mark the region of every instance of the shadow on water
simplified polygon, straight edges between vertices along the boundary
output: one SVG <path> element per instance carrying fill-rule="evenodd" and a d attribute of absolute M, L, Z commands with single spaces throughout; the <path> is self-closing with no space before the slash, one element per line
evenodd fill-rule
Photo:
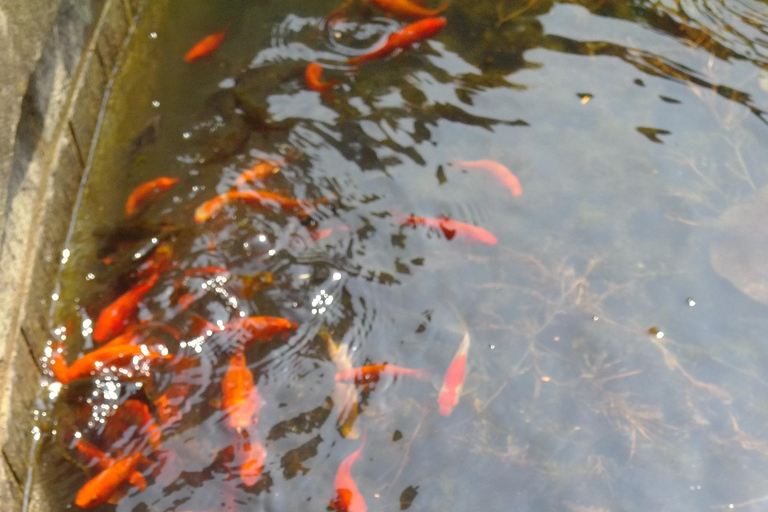
<path fill-rule="evenodd" d="M 367 3 L 357 2 L 329 20 L 336 3 L 165 0 L 147 7 L 116 78 L 61 270 L 51 317 L 51 343 L 63 342 L 68 361 L 95 349 L 93 328 L 102 309 L 160 267 L 158 282 L 140 301 L 136 317 L 148 325 L 145 345 L 177 356 L 172 363 L 134 368 L 132 376 L 106 370 L 97 378 L 46 388 L 41 402 L 42 458 L 35 477 L 63 511 L 95 469 L 74 447 L 83 438 L 115 457 L 143 450 L 148 458 L 138 466 L 147 488 L 127 487 L 96 511 L 323 510 L 334 496 L 336 469 L 367 440 L 351 473 L 370 510 L 463 510 L 603 512 L 610 511 L 762 510 L 768 498 L 767 375 L 764 253 L 768 227 L 753 218 L 765 209 L 768 180 L 765 110 L 768 106 L 768 6 L 760 2 L 664 2 L 509 0 L 454 1 L 444 15 L 449 23 L 435 38 L 399 55 L 353 69 L 345 63 L 404 25 Z M 277 316 L 298 323 L 298 328 L 246 347 L 246 361 L 261 400 L 257 423 L 244 431 L 230 429 L 221 390 L 242 341 L 226 325 L 249 316 Z M 239 186 L 238 177 L 258 162 L 281 162 L 254 186 L 313 203 L 284 211 L 234 202 L 204 223 L 192 220 L 199 205 Z M 458 405 L 448 417 L 438 412 L 437 394 L 466 329 L 471 337 L 466 379 Z M 346 368 L 384 362 L 424 371 L 424 380 L 402 376 L 344 385 L 333 377 Z M 134 188 L 164 175 L 179 182 L 133 217 L 125 218 L 124 203 Z M 459 163 L 484 159 L 500 162 L 518 176 L 523 192 L 515 197 L 491 175 Z M 130 399 L 144 403 L 161 429 L 160 447 L 142 448 L 147 426 L 122 412 Z M 409 221 L 409 216 L 450 219 L 483 228 L 499 240 L 492 246 L 452 229 Z M 210 57 L 186 64 L 182 55 L 204 36 L 229 27 L 223 45 Z M 238 456 L 258 442 L 267 450 L 258 482 L 246 483 Z M 324 65 L 323 79 L 342 81 L 328 95 L 306 90 L 303 68 L 311 61 Z"/>

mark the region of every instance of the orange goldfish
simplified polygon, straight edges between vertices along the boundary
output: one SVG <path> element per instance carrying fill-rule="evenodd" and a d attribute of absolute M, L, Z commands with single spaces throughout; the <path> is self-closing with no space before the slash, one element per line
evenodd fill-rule
<path fill-rule="evenodd" d="M 131 456 L 119 459 L 96 475 L 96 476 L 84 484 L 77 494 L 75 500 L 75 504 L 82 508 L 90 508 L 106 502 L 130 476 L 134 471 L 143 454 L 137 453 Z"/>
<path fill-rule="evenodd" d="M 360 447 L 343 461 L 339 467 L 334 482 L 336 496 L 330 501 L 330 507 L 338 512 L 366 512 L 366 505 L 363 496 L 359 491 L 354 480 L 351 475 L 351 470 L 352 466 L 361 454 L 365 444 L 366 438 L 366 434 L 364 431 Z"/>
<path fill-rule="evenodd" d="M 108 467 L 112 466 L 115 462 L 112 458 L 95 446 L 84 439 L 79 439 L 76 445 L 78 452 L 94 461 L 97 468 L 102 471 Z M 146 486 L 146 481 L 142 474 L 135 470 L 128 477 L 128 482 L 136 487 L 141 491 L 145 490 Z"/>
<path fill-rule="evenodd" d="M 97 342 L 102 342 L 111 339 L 124 332 L 128 324 L 137 311 L 139 302 L 148 291 L 154 286 L 158 279 L 158 275 L 156 272 L 148 279 L 136 285 L 136 286 L 119 297 L 103 310 L 101 312 L 97 320 L 93 333 L 93 339 Z"/>
<path fill-rule="evenodd" d="M 403 50 L 420 41 L 432 37 L 446 25 L 446 20 L 443 18 L 428 18 L 419 21 L 407 26 L 401 30 L 391 34 L 383 45 L 377 49 L 359 56 L 348 59 L 348 64 L 353 65 L 359 65 L 366 61 L 383 58 L 398 50 Z"/>
<path fill-rule="evenodd" d="M 168 355 L 164 356 L 156 352 L 148 350 L 146 346 L 128 345 L 111 345 L 102 347 L 87 354 L 76 360 L 72 365 L 68 367 L 59 347 L 53 350 L 51 358 L 51 368 L 56 378 L 63 384 L 67 384 L 75 380 L 87 377 L 111 366 L 123 366 L 131 362 L 135 358 L 140 358 L 152 361 L 159 359 L 170 359 L 174 356 Z"/>
<path fill-rule="evenodd" d="M 222 408 L 227 414 L 227 422 L 229 427 L 238 431 L 250 427 L 258 422 L 258 412 L 261 406 L 261 401 L 255 385 L 252 373 L 247 367 L 246 359 L 243 350 L 238 350 L 230 359 L 228 368 L 222 381 Z"/>
<path fill-rule="evenodd" d="M 275 206 L 284 210 L 300 209 L 304 210 L 313 208 L 313 202 L 304 200 L 300 200 L 289 198 L 270 192 L 265 191 L 243 190 L 226 192 L 203 204 L 196 209 L 194 217 L 195 221 L 199 223 L 205 222 L 220 212 L 223 207 L 234 202 L 241 201 L 254 206 Z"/>
<path fill-rule="evenodd" d="M 334 228 L 330 228 L 319 230 L 313 230 L 310 236 L 313 241 L 317 242 L 331 236 L 335 230 L 348 232 L 350 227 L 342 225 Z"/>
<path fill-rule="evenodd" d="M 321 93 L 325 92 L 332 87 L 339 85 L 341 81 L 322 82 L 321 77 L 323 70 L 321 65 L 315 62 L 308 64 L 305 70 L 305 81 L 308 89 Z"/>
<path fill-rule="evenodd" d="M 130 195 L 126 203 L 126 215 L 132 215 L 139 209 L 143 207 L 150 201 L 156 198 L 161 194 L 168 191 L 174 185 L 180 181 L 176 178 L 161 177 L 155 180 L 147 182 L 137 187 Z"/>
<path fill-rule="evenodd" d="M 258 481 L 262 473 L 266 456 L 266 450 L 256 438 L 247 433 L 243 433 L 246 437 L 241 454 L 245 459 L 240 466 L 240 475 L 243 483 L 249 487 L 255 485 Z"/>
<path fill-rule="evenodd" d="M 421 379 L 426 378 L 421 370 L 411 369 L 385 363 L 381 364 L 375 364 L 346 370 L 337 372 L 334 378 L 336 382 L 343 381 L 353 381 L 357 384 L 361 384 L 378 381 L 382 373 L 389 374 L 395 376 L 412 376 Z"/>
<path fill-rule="evenodd" d="M 447 239 L 451 240 L 455 237 L 484 243 L 489 245 L 493 245 L 497 244 L 498 240 L 495 235 L 482 228 L 461 222 L 452 220 L 446 217 L 436 218 L 427 218 L 411 216 L 403 223 L 412 226 L 423 225 L 435 228 L 439 228 Z"/>
<path fill-rule="evenodd" d="M 375 5 L 382 10 L 395 16 L 403 18 L 427 18 L 437 16 L 448 8 L 449 3 L 447 2 L 437 8 L 433 9 L 426 8 L 408 0 L 369 0 Z"/>
<path fill-rule="evenodd" d="M 446 416 L 450 415 L 453 409 L 458 403 L 465 378 L 466 366 L 466 362 L 470 345 L 470 336 L 466 331 L 458 350 L 455 355 L 446 372 L 443 384 L 441 388 L 437 402 L 440 409 L 440 414 Z"/>
<path fill-rule="evenodd" d="M 225 331 L 229 331 L 234 332 L 238 342 L 242 343 L 243 347 L 247 347 L 251 343 L 258 340 L 268 341 L 277 335 L 298 328 L 298 324 L 281 317 L 259 316 L 240 318 L 228 322 L 225 326 Z M 240 333 L 245 333 L 245 336 L 241 336 Z"/>
<path fill-rule="evenodd" d="M 503 185 L 510 190 L 513 196 L 518 196 L 522 195 L 522 188 L 518 179 L 508 168 L 501 164 L 492 160 L 462 161 L 456 160 L 454 164 L 461 167 L 472 169 L 484 170 L 490 173 Z"/>
<path fill-rule="evenodd" d="M 262 182 L 269 176 L 280 171 L 279 162 L 259 162 L 250 169 L 244 172 L 236 179 L 235 184 L 240 187 L 253 182 Z"/>
<path fill-rule="evenodd" d="M 192 62 L 196 60 L 207 56 L 214 52 L 221 44 L 227 32 L 227 29 L 225 29 L 214 33 L 206 37 L 197 43 L 185 54 L 184 59 L 185 62 Z"/>

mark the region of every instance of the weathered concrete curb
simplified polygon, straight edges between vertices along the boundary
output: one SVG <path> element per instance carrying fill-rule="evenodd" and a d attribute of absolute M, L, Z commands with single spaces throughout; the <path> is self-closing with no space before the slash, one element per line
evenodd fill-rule
<path fill-rule="evenodd" d="M 0 445 L 3 457 L 0 461 L 0 497 L 5 509 L 21 510 L 24 490 L 29 478 L 33 411 L 41 374 L 39 349 L 49 337 L 47 325 L 53 287 L 79 186 L 87 160 L 105 93 L 119 54 L 137 14 L 141 0 L 0 0 L 0 68 L 5 70 L 0 78 L 0 185 L 0 246 L 0 301 L 5 310 L 0 320 Z M 33 492 L 31 510 L 46 510 L 38 493 Z"/>

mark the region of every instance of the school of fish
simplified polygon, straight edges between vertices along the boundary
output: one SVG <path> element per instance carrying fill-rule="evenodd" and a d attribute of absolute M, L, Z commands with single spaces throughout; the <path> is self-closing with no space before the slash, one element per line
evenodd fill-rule
<path fill-rule="evenodd" d="M 238 317 L 218 326 L 199 316 L 193 316 L 186 333 L 158 319 L 140 315 L 146 297 L 163 292 L 157 284 L 171 272 L 179 271 L 172 244 L 161 243 L 135 266 L 133 283 L 122 293 L 104 303 L 94 323 L 91 338 L 94 348 L 73 358 L 62 341 L 51 346 L 47 363 L 51 374 L 62 386 L 107 375 L 118 380 L 143 381 L 151 371 L 169 375 L 171 382 L 159 397 L 129 397 L 109 415 L 100 438 L 70 440 L 73 457 L 86 467 L 87 478 L 73 502 L 82 509 L 119 501 L 127 492 L 142 492 L 159 461 L 174 461 L 173 454 L 163 447 L 165 431 L 183 418 L 192 384 L 173 378 L 196 364 L 194 357 L 171 354 L 163 338 L 207 337 L 225 362 L 218 376 L 220 395 L 215 401 L 232 442 L 224 457 L 231 468 L 231 476 L 247 487 L 255 486 L 261 478 L 269 446 L 258 432 L 259 414 L 266 397 L 261 396 L 247 354 L 250 346 L 297 335 L 299 324 L 291 319 L 271 316 Z M 355 483 L 353 467 L 365 450 L 367 431 L 360 436 L 358 398 L 359 388 L 369 389 L 384 377 L 429 381 L 432 376 L 443 379 L 435 401 L 435 412 L 448 417 L 460 402 L 470 350 L 470 333 L 465 331 L 443 375 L 424 369 L 409 368 L 382 361 L 356 366 L 345 345 L 338 345 L 325 333 L 329 358 L 336 365 L 333 398 L 340 411 L 336 426 L 343 437 L 360 440 L 358 446 L 339 464 L 334 481 L 328 483 L 329 506 L 338 512 L 366 512 L 364 492 Z M 193 211 L 190 220 L 195 223 L 213 223 L 229 208 L 242 208 L 242 204 L 256 211 L 275 211 L 306 218 L 321 204 L 332 202 L 333 198 L 314 200 L 295 199 L 267 189 L 270 178 L 288 164 L 288 160 L 258 160 L 240 174 L 232 189 L 205 200 Z M 368 62 L 393 57 L 438 34 L 449 22 L 440 15 L 450 8 L 448 2 L 432 9 L 410 0 L 368 0 L 384 14 L 412 22 L 395 31 L 374 48 L 345 61 L 351 73 L 365 72 L 361 67 Z M 392 217 L 398 227 L 430 230 L 450 243 L 497 245 L 497 236 L 481 227 L 445 217 L 432 218 L 396 213 Z M 171 307 L 175 315 L 185 314 L 201 295 L 192 291 L 182 294 L 186 280 L 230 278 L 229 269 L 218 265 L 183 269 L 183 277 L 172 284 Z M 127 198 L 124 212 L 129 219 L 170 193 L 181 179 L 163 175 L 136 188 Z M 518 178 L 501 163 L 490 160 L 467 161 L 453 160 L 447 168 L 488 175 L 516 197 L 523 193 Z M 181 58 L 192 65 L 213 55 L 225 40 L 229 28 L 223 28 L 200 40 Z M 324 67 L 316 62 L 308 62 L 304 75 L 306 87 L 331 101 L 330 90 L 343 85 L 343 79 L 323 80 Z M 259 286 L 269 286 L 272 276 L 244 281 L 241 292 L 245 296 Z M 349 231 L 347 225 L 328 229 L 314 229 L 312 239 L 315 243 L 331 235 L 334 230 Z M 329 16 L 329 21 L 343 17 L 349 1 Z"/>

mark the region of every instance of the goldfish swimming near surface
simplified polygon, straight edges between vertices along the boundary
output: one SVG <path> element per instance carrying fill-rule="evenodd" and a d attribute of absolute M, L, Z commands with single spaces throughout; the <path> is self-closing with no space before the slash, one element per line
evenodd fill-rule
<path fill-rule="evenodd" d="M 501 164 L 492 160 L 462 161 L 457 161 L 452 162 L 457 166 L 472 169 L 484 170 L 490 173 L 516 197 L 522 195 L 522 188 L 519 180 L 508 168 Z"/>
<path fill-rule="evenodd" d="M 356 368 L 352 368 L 337 372 L 334 378 L 335 382 L 344 381 L 353 381 L 357 384 L 361 384 L 378 381 L 382 373 L 397 376 L 412 376 L 421 379 L 426 378 L 421 370 L 406 368 L 394 365 L 385 363 L 381 364 L 374 364 Z"/>
<path fill-rule="evenodd" d="M 342 81 L 335 81 L 323 82 L 321 78 L 323 67 L 319 64 L 314 62 L 307 65 L 304 76 L 307 87 L 310 90 L 322 93 L 335 86 L 340 84 Z"/>
<path fill-rule="evenodd" d="M 359 491 L 355 482 L 351 475 L 351 470 L 353 465 L 361 454 L 365 444 L 367 433 L 364 431 L 361 442 L 360 447 L 343 461 L 339 467 L 334 482 L 334 486 L 336 494 L 330 503 L 330 507 L 338 512 L 366 512 L 366 504 L 362 495 Z"/>
<path fill-rule="evenodd" d="M 197 43 L 185 54 L 184 59 L 185 62 L 191 62 L 209 55 L 215 51 L 222 43 L 228 29 L 224 29 L 207 36 Z"/>
<path fill-rule="evenodd" d="M 441 388 L 437 402 L 439 406 L 440 414 L 446 416 L 450 414 L 459 401 L 465 377 L 466 369 L 466 362 L 470 345 L 470 337 L 467 330 L 455 355 L 446 372 L 443 384 Z"/>
<path fill-rule="evenodd" d="M 82 356 L 68 367 L 60 348 L 55 347 L 49 361 L 54 375 L 58 381 L 65 385 L 75 380 L 87 377 L 100 372 L 113 366 L 121 367 L 132 362 L 134 358 L 152 361 L 160 359 L 172 359 L 171 355 L 164 355 L 148 350 L 146 346 L 139 346 L 128 344 L 112 345 L 102 347 Z"/>
<path fill-rule="evenodd" d="M 427 18 L 414 23 L 390 35 L 384 44 L 377 49 L 359 56 L 348 59 L 348 64 L 353 65 L 358 65 L 370 60 L 383 58 L 398 50 L 403 50 L 418 42 L 433 36 L 443 28 L 446 24 L 446 19 L 437 17 L 439 18 Z"/>
<path fill-rule="evenodd" d="M 250 205 L 261 206 L 276 206 L 284 210 L 300 209 L 305 210 L 313 208 L 313 201 L 300 200 L 289 198 L 267 191 L 243 190 L 235 190 L 226 192 L 204 203 L 196 209 L 194 216 L 195 221 L 199 223 L 205 222 L 217 214 L 227 205 L 240 201 Z"/>
<path fill-rule="evenodd" d="M 90 508 L 101 504 L 107 502 L 123 483 L 129 479 L 135 468 L 142 456 L 141 452 L 134 455 L 122 458 L 116 461 L 111 465 L 107 467 L 90 480 L 84 484 L 77 494 L 75 500 L 75 504 L 82 508 Z"/>
<path fill-rule="evenodd" d="M 236 178 L 235 184 L 240 187 L 253 182 L 262 182 L 269 176 L 275 174 L 280 171 L 280 166 L 278 162 L 259 162 L 250 169 L 245 171 Z"/>
<path fill-rule="evenodd" d="M 241 344 L 242 347 L 246 347 L 253 342 L 258 340 L 269 341 L 276 335 L 298 328 L 298 324 L 281 317 L 261 316 L 251 316 L 253 317 L 238 318 L 225 324 L 224 330 L 234 334 L 235 341 Z"/>
<path fill-rule="evenodd" d="M 432 9 L 422 6 L 408 0 L 370 0 L 370 2 L 382 10 L 395 16 L 405 18 L 427 18 L 437 16 L 448 8 L 449 2 L 445 3 L 439 7 Z"/>
<path fill-rule="evenodd" d="M 496 245 L 498 241 L 495 235 L 482 228 L 447 218 L 428 218 L 409 216 L 402 224 L 414 226 L 423 225 L 440 229 L 444 235 L 449 240 L 460 238 L 480 242 L 490 245 Z"/>
<path fill-rule="evenodd" d="M 228 367 L 222 382 L 222 408 L 227 414 L 227 423 L 229 427 L 238 431 L 250 427 L 258 422 L 258 412 L 261 406 L 261 401 L 256 388 L 251 370 L 247 366 L 244 350 L 238 350 L 231 356 Z"/>
<path fill-rule="evenodd" d="M 115 460 L 107 454 L 89 442 L 84 439 L 79 439 L 75 446 L 79 453 L 95 462 L 96 468 L 102 471 L 116 463 Z M 128 482 L 136 487 L 141 491 L 145 490 L 146 486 L 146 481 L 142 474 L 134 469 L 128 478 Z"/>
<path fill-rule="evenodd" d="M 122 295 L 101 311 L 96 322 L 93 333 L 93 340 L 97 342 L 103 342 L 111 339 L 124 332 L 128 324 L 137 311 L 139 302 L 148 291 L 154 286 L 158 279 L 158 275 L 156 272 L 148 279 L 140 283 Z"/>
<path fill-rule="evenodd" d="M 162 177 L 139 186 L 132 192 L 127 201 L 125 207 L 126 215 L 131 215 L 144 206 L 151 200 L 157 197 L 161 194 L 167 191 L 174 185 L 180 181 L 176 178 Z"/>

